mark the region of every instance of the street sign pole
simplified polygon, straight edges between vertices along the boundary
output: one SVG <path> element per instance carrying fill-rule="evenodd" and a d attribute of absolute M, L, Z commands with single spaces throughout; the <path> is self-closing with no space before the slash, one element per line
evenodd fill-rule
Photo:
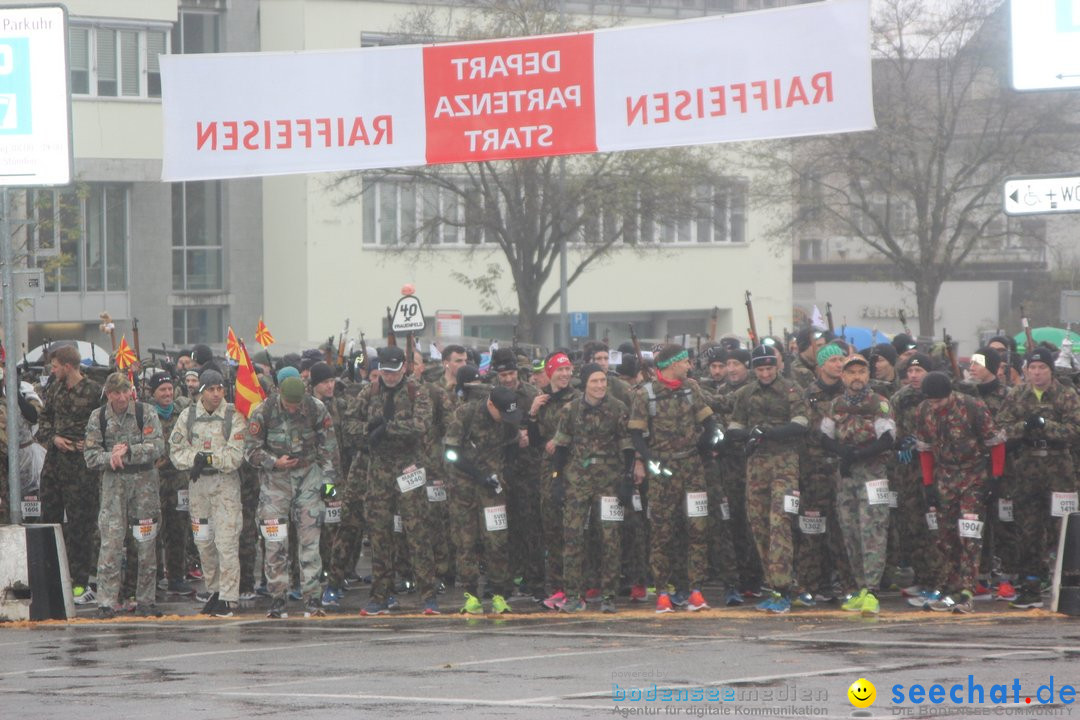
<path fill-rule="evenodd" d="M 17 399 L 18 387 L 15 329 L 16 317 L 13 263 L 14 255 L 9 219 L 8 191 L 6 186 L 0 186 L 0 261 L 2 268 L 3 325 L 5 333 L 6 354 L 4 366 L 4 380 L 6 407 L 7 451 L 10 519 L 12 526 L 21 523 L 22 485 L 19 469 L 19 449 L 18 426 L 19 409 Z"/>

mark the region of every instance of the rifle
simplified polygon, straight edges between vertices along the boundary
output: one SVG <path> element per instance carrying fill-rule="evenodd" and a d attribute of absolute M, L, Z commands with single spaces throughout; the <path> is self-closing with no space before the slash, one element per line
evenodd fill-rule
<path fill-rule="evenodd" d="M 368 367 L 369 361 L 368 356 L 368 352 L 364 333 L 361 330 L 360 335 L 360 340 L 362 357 L 361 368 L 366 371 Z"/>
<path fill-rule="evenodd" d="M 141 354 L 138 321 L 137 317 L 132 317 L 132 330 L 133 334 L 134 350 L 136 357 L 136 362 L 140 363 L 141 368 Z"/>
<path fill-rule="evenodd" d="M 406 336 L 405 364 L 406 372 L 406 379 L 412 377 L 414 369 L 414 359 L 415 347 L 414 332 L 408 332 Z"/>
<path fill-rule="evenodd" d="M 711 343 L 715 342 L 716 336 L 719 307 L 714 306 L 710 319 L 708 340 Z"/>
<path fill-rule="evenodd" d="M 348 334 L 350 321 L 349 318 L 346 318 L 343 332 L 342 333 L 339 338 L 336 366 L 340 367 L 344 363 L 345 355 L 345 349 L 346 339 Z"/>
<path fill-rule="evenodd" d="M 759 343 L 751 296 L 749 289 L 745 293 L 745 303 L 748 315 L 751 345 L 756 347 Z"/>
<path fill-rule="evenodd" d="M 957 359 L 956 355 L 952 348 L 952 339 L 943 327 L 943 338 L 945 346 L 945 352 L 946 356 L 949 361 L 955 383 L 962 381 L 962 376 Z"/>
<path fill-rule="evenodd" d="M 827 321 L 828 329 L 831 334 L 835 335 L 835 326 L 831 306 L 831 302 L 826 302 L 826 317 Z"/>
<path fill-rule="evenodd" d="M 898 317 L 901 323 L 904 332 L 910 336 L 911 334 L 910 330 L 907 323 L 906 315 L 903 309 L 898 309 Z"/>
<path fill-rule="evenodd" d="M 1029 321 L 1025 314 L 1023 305 L 1021 304 L 1020 309 L 1022 326 L 1024 330 L 1026 342 L 1026 351 L 1029 355 L 1035 347 L 1035 343 Z"/>
<path fill-rule="evenodd" d="M 634 330 L 633 323 L 629 323 L 629 331 L 634 352 L 637 357 L 643 378 L 647 379 L 651 379 L 651 371 L 646 367 L 641 350 L 639 341 Z"/>
<path fill-rule="evenodd" d="M 387 346 L 393 347 L 397 345 L 396 336 L 393 329 L 393 314 L 388 305 L 386 309 L 387 323 Z"/>

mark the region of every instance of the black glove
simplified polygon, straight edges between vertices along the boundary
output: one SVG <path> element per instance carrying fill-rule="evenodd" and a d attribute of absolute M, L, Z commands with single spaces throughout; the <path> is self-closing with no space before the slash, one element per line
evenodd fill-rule
<path fill-rule="evenodd" d="M 498 474 L 492 473 L 485 478 L 482 484 L 486 485 L 489 489 L 493 490 L 495 494 L 499 494 L 502 492 L 502 488 L 497 475 Z"/>
<path fill-rule="evenodd" d="M 911 464 L 914 460 L 914 453 L 916 446 L 916 438 L 912 435 L 908 435 L 901 439 L 897 447 L 897 457 L 898 461 L 904 464 Z"/>
<path fill-rule="evenodd" d="M 1027 431 L 1032 431 L 1044 429 L 1046 424 L 1045 418 L 1037 414 L 1033 414 L 1024 421 L 1024 429 Z"/>
<path fill-rule="evenodd" d="M 838 466 L 839 473 L 842 478 L 851 478 L 851 458 L 847 458 L 841 457 Z"/>
<path fill-rule="evenodd" d="M 724 439 L 724 432 L 716 421 L 715 416 L 709 416 L 703 423 L 703 429 L 697 442 L 697 447 L 700 452 L 710 452 L 718 448 Z"/>
<path fill-rule="evenodd" d="M 756 450 L 757 446 L 766 438 L 766 432 L 759 426 L 755 426 L 749 431 L 744 453 L 748 456 L 752 455 Z"/>
<path fill-rule="evenodd" d="M 798 423 L 790 422 L 783 425 L 777 426 L 764 431 L 765 438 L 772 440 L 783 440 L 798 437 L 804 435 L 807 431 L 807 427 Z"/>
<path fill-rule="evenodd" d="M 370 445 L 375 445 L 386 435 L 386 425 L 385 418 L 380 418 L 370 421 L 367 426 L 367 439 Z"/>
<path fill-rule="evenodd" d="M 850 463 L 850 461 L 858 458 L 857 448 L 854 445 L 838 443 L 837 446 L 837 454 L 841 460 L 841 461 Z"/>
<path fill-rule="evenodd" d="M 930 485 L 928 486 L 924 486 L 924 495 L 927 511 L 928 511 L 932 508 L 941 510 L 941 500 L 938 488 L 934 485 Z"/>
<path fill-rule="evenodd" d="M 197 482 L 205 468 L 210 465 L 209 459 L 211 456 L 204 452 L 198 452 L 195 456 L 192 469 L 190 473 L 190 478 L 191 482 Z"/>
<path fill-rule="evenodd" d="M 634 480 L 632 472 L 623 474 L 617 482 L 615 487 L 616 495 L 626 511 L 632 510 L 632 503 L 634 487 Z"/>
<path fill-rule="evenodd" d="M 987 480 L 984 486 L 985 497 L 987 502 L 990 502 L 994 499 L 1000 496 L 1001 486 L 1001 478 L 990 475 Z"/>
<path fill-rule="evenodd" d="M 335 483 L 326 482 L 321 485 L 321 497 L 324 502 L 334 499 L 339 495 Z"/>

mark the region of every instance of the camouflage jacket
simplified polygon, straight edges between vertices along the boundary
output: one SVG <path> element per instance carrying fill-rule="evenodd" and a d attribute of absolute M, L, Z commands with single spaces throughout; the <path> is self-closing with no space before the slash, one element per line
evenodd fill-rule
<path fill-rule="evenodd" d="M 647 382 L 635 390 L 630 409 L 628 429 L 648 432 L 650 449 L 662 458 L 685 457 L 696 451 L 696 443 L 701 431 L 701 423 L 713 413 L 701 388 L 695 380 L 687 378 L 675 391 L 658 381 Z"/>
<path fill-rule="evenodd" d="M 795 357 L 791 364 L 790 371 L 791 379 L 804 388 L 810 387 L 818 378 L 817 369 L 816 364 L 812 365 L 808 364 L 801 355 Z"/>
<path fill-rule="evenodd" d="M 843 394 L 844 390 L 843 382 L 838 381 L 833 385 L 823 384 L 819 378 L 813 382 L 804 389 L 803 394 L 808 409 L 809 431 L 805 443 L 807 453 L 820 460 L 826 455 L 820 440 L 823 419 L 829 414 L 832 402 Z"/>
<path fill-rule="evenodd" d="M 622 402 L 625 406 L 629 407 L 632 401 L 632 389 L 629 383 L 624 380 L 616 374 L 612 373 L 608 373 L 607 377 L 608 381 L 608 395 Z"/>
<path fill-rule="evenodd" d="M 85 376 L 73 388 L 69 388 L 65 382 L 53 381 L 47 385 L 44 398 L 43 409 L 39 416 L 38 428 L 35 437 L 46 448 L 52 447 L 52 439 L 55 434 L 70 440 L 80 440 L 84 438 L 89 418 L 92 412 L 102 405 L 102 385 Z"/>
<path fill-rule="evenodd" d="M 996 379 L 988 383 L 978 384 L 973 386 L 975 396 L 982 400 L 987 406 L 990 411 L 992 417 L 996 419 L 999 413 L 1004 406 L 1006 398 L 1008 395 L 1008 389 L 998 380 Z"/>
<path fill-rule="evenodd" d="M 558 430 L 554 438 L 555 445 L 570 447 L 570 463 L 584 467 L 599 459 L 609 462 L 618 461 L 621 451 L 632 449 L 627 427 L 630 412 L 624 403 L 609 395 L 596 405 L 590 405 L 583 396 L 573 402 L 564 405 L 559 414 Z"/>
<path fill-rule="evenodd" d="M 275 395 L 257 406 L 248 420 L 248 432 L 245 439 L 245 458 L 248 463 L 262 470 L 271 471 L 279 456 L 290 455 L 300 459 L 299 469 L 314 464 L 320 466 L 331 482 L 336 482 L 340 477 L 340 462 L 336 436 L 333 427 L 333 420 L 323 404 L 310 396 L 305 396 L 296 412 L 291 414 L 284 406 L 279 395 Z"/>
<path fill-rule="evenodd" d="M 507 444 L 516 440 L 517 432 L 510 424 L 495 420 L 487 409 L 487 396 L 485 395 L 457 405 L 450 416 L 444 441 L 446 446 L 458 448 L 462 458 L 474 464 L 485 474 L 498 473 L 503 467 L 503 450 Z"/>
<path fill-rule="evenodd" d="M 426 461 L 425 436 L 430 431 L 432 422 L 432 397 L 415 378 L 407 378 L 393 388 L 386 387 L 381 380 L 368 386 L 358 398 L 359 406 L 356 415 L 362 425 L 368 454 L 373 458 L 392 456 L 398 460 L 406 459 L 410 462 L 422 463 Z M 385 419 L 385 434 L 374 446 L 367 437 L 367 424 L 380 419 Z"/>
<path fill-rule="evenodd" d="M 174 466 L 189 471 L 193 466 L 196 454 L 202 451 L 213 456 L 213 468 L 222 473 L 235 473 L 240 467 L 244 459 L 245 442 L 247 435 L 247 425 L 242 415 L 233 409 L 227 436 L 225 432 L 225 421 L 230 403 L 222 402 L 213 413 L 208 413 L 201 402 L 184 410 L 175 421 L 169 439 L 171 456 Z M 194 412 L 194 418 L 189 417 Z"/>
<path fill-rule="evenodd" d="M 1009 392 L 997 417 L 997 421 L 1010 440 L 1023 438 L 1052 441 L 1065 444 L 1075 443 L 1080 437 L 1080 398 L 1075 391 L 1054 379 L 1046 390 L 1039 397 L 1030 383 L 1023 383 L 1014 387 Z M 1045 427 L 1039 430 L 1026 431 L 1024 427 L 1025 421 L 1034 414 L 1045 418 Z"/>
<path fill-rule="evenodd" d="M 129 447 L 124 459 L 125 467 L 121 472 L 132 472 L 153 470 L 155 461 L 165 453 L 165 443 L 157 413 L 149 406 L 142 402 L 143 428 L 139 429 L 135 410 L 137 402 L 131 401 L 124 413 L 117 415 L 108 404 L 93 411 L 85 427 L 85 447 L 83 454 L 88 469 L 110 471 L 110 458 L 113 447 L 121 442 Z M 102 436 L 100 413 L 105 413 L 105 432 Z"/>
<path fill-rule="evenodd" d="M 886 433 L 896 434 L 896 425 L 891 405 L 885 397 L 870 391 L 861 401 L 854 403 L 843 392 L 829 403 L 821 420 L 820 431 L 827 437 L 834 438 L 841 444 L 856 447 L 866 446 Z"/>
<path fill-rule="evenodd" d="M 538 410 L 536 423 L 530 423 L 530 441 L 538 439 L 541 447 L 553 438 L 557 432 L 559 420 L 559 413 L 562 407 L 581 397 L 581 392 L 570 386 L 555 393 L 548 393 L 550 400 Z"/>
<path fill-rule="evenodd" d="M 890 399 L 897 427 L 896 436 L 898 440 L 908 436 L 914 436 L 916 432 L 916 414 L 919 406 L 925 399 L 923 393 L 910 385 L 904 385 Z"/>
<path fill-rule="evenodd" d="M 437 470 L 441 471 L 444 465 L 443 450 L 443 441 L 448 423 L 454 407 L 450 394 L 440 382 L 425 382 L 422 389 L 427 394 L 431 410 L 431 417 L 430 426 L 423 440 L 424 452 L 424 465 L 429 471 Z"/>
<path fill-rule="evenodd" d="M 951 393 L 942 409 L 935 408 L 928 399 L 919 405 L 916 415 L 916 447 L 921 452 L 933 452 L 936 463 L 952 467 L 972 467 L 985 461 L 986 449 L 1005 441 L 1005 435 L 995 424 L 986 405 L 979 399 L 963 394 Z"/>
<path fill-rule="evenodd" d="M 779 376 L 772 384 L 764 385 L 753 379 L 736 392 L 734 400 L 735 404 L 729 429 L 749 429 L 755 426 L 761 426 L 766 429 L 794 422 L 805 426 L 809 426 L 809 410 L 802 390 L 796 382 Z"/>

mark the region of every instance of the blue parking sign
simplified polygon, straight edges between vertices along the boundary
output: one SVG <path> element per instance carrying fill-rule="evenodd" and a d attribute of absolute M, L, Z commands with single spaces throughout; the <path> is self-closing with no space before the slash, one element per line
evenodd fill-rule
<path fill-rule="evenodd" d="M 589 337 L 589 314 L 581 312 L 570 313 L 570 336 L 576 338 L 584 338 Z"/>
<path fill-rule="evenodd" d="M 0 38 L 0 135 L 23 135 L 32 133 L 31 74 L 29 38 Z"/>

